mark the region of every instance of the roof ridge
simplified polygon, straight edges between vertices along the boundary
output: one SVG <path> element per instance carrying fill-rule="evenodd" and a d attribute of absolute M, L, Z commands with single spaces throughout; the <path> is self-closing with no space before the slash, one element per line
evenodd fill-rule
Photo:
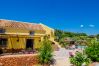
<path fill-rule="evenodd" d="M 4 19 L 0 19 L 0 20 L 4 20 L 12 22 L 17 22 L 21 23 L 32 24 L 38 24 L 36 23 L 26 22 L 20 21 L 12 20 Z"/>
<path fill-rule="evenodd" d="M 40 23 L 39 24 L 39 25 L 44 26 L 52 30 L 54 30 L 54 29 L 44 24 Z"/>

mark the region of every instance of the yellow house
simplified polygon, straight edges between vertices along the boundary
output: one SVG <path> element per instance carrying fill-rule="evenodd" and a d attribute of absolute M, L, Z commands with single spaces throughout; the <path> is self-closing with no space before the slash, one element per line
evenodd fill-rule
<path fill-rule="evenodd" d="M 46 34 L 49 38 L 49 40 L 54 40 L 54 29 L 51 28 L 47 26 L 40 23 L 40 24 L 31 23 L 27 22 L 21 22 L 10 20 L 0 20 L 0 47 L 8 49 L 13 49 L 11 48 L 16 49 L 26 49 L 30 48 L 35 49 L 40 47 L 40 43 L 44 38 L 44 37 Z"/>

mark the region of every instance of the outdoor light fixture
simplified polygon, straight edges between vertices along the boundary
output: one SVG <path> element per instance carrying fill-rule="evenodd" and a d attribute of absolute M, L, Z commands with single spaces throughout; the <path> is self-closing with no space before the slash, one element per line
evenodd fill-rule
<path fill-rule="evenodd" d="M 19 38 L 18 37 L 17 42 L 19 42 Z"/>

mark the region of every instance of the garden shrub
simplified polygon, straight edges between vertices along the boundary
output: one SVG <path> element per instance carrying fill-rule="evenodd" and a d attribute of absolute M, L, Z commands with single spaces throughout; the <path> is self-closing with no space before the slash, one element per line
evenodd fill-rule
<path fill-rule="evenodd" d="M 85 52 L 88 56 L 93 62 L 99 62 L 99 42 L 95 40 L 92 40 L 91 44 L 85 49 Z"/>
<path fill-rule="evenodd" d="M 45 64 L 50 64 L 52 59 L 53 54 L 52 56 L 52 54 L 53 50 L 51 44 L 49 40 L 45 39 L 42 43 L 42 45 L 40 49 L 40 52 L 39 57 L 40 63 L 44 65 Z"/>
<path fill-rule="evenodd" d="M 70 58 L 70 62 L 76 66 L 82 66 L 83 63 L 87 63 L 85 64 L 88 66 L 90 62 L 90 60 L 87 56 L 82 54 L 83 53 L 77 52 L 75 56 Z"/>

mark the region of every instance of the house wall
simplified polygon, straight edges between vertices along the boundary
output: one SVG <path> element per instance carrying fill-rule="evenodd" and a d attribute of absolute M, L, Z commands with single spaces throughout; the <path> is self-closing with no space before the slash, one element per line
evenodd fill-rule
<path fill-rule="evenodd" d="M 8 28 L 4 28 L 5 30 L 5 34 L 7 35 L 11 35 L 7 37 L 8 41 L 7 44 L 7 48 L 10 49 L 12 48 L 17 49 L 26 49 L 26 39 L 32 38 L 34 41 L 34 46 L 33 44 L 34 49 L 37 49 L 41 47 L 41 41 L 45 40 L 44 39 L 45 34 L 46 35 L 50 37 L 49 38 L 50 40 L 54 40 L 54 29 L 50 28 L 49 27 L 42 24 L 41 25 L 44 29 L 45 31 L 38 30 L 34 30 L 34 35 L 30 35 L 30 31 L 26 29 L 23 29 L 19 28 L 21 29 L 11 28 L 6 27 Z"/>
<path fill-rule="evenodd" d="M 29 30 L 21 29 L 9 28 L 5 28 L 6 30 L 5 34 L 9 35 L 11 35 L 7 37 L 8 40 L 7 45 L 7 49 L 12 49 L 10 48 L 19 49 L 26 49 L 26 39 L 32 38 L 34 41 L 33 45 L 34 44 L 33 46 L 35 50 L 36 49 L 40 47 L 40 42 L 42 41 L 41 37 L 43 37 L 45 32 L 44 31 L 40 31 L 38 30 L 34 31 L 34 35 L 32 37 L 29 33 Z"/>
<path fill-rule="evenodd" d="M 4 28 L 6 29 L 5 34 L 12 34 L 25 35 L 29 35 L 29 30 L 24 29 L 20 29 L 10 28 Z"/>
<path fill-rule="evenodd" d="M 44 33 L 48 36 L 51 36 L 49 38 L 50 40 L 54 40 L 54 29 L 51 28 L 43 24 L 39 24 L 45 29 L 46 33 Z"/>
<path fill-rule="evenodd" d="M 34 42 L 34 48 L 37 49 L 41 47 L 41 37 L 35 37 Z"/>
<path fill-rule="evenodd" d="M 8 38 L 8 42 L 7 46 L 8 44 L 7 48 L 10 49 L 12 48 L 17 49 L 26 49 L 26 39 L 30 39 L 28 38 L 20 38 L 22 37 L 18 38 L 14 37 L 15 38 L 11 37 L 13 38 Z M 33 37 L 35 38 L 30 38 L 34 40 L 33 47 L 35 49 L 37 49 L 41 47 L 41 38 L 39 37 Z M 20 39 L 19 40 L 19 41 L 16 40 Z"/>
<path fill-rule="evenodd" d="M 11 37 L 12 38 L 8 38 L 8 42 L 7 46 L 8 44 L 7 48 L 10 49 L 12 48 L 17 49 L 25 49 L 26 45 L 26 41 L 25 38 L 23 38 Z M 20 41 L 17 41 L 18 40 Z"/>
<path fill-rule="evenodd" d="M 30 35 L 29 31 L 30 33 L 30 30 L 25 29 L 23 29 L 19 28 L 21 29 L 9 28 L 4 28 L 6 29 L 5 34 L 12 34 L 25 35 Z M 38 30 L 34 30 L 34 35 L 37 34 L 45 34 L 45 31 Z"/>
<path fill-rule="evenodd" d="M 26 38 L 24 37 L 20 37 L 20 35 L 29 35 L 29 31 L 24 29 L 20 29 L 10 28 L 5 28 L 6 30 L 5 34 L 13 34 L 11 35 L 15 34 L 15 36 L 8 37 L 8 42 L 7 46 L 8 44 L 7 48 L 10 49 L 12 48 L 17 49 L 25 49 L 26 47 Z"/>

